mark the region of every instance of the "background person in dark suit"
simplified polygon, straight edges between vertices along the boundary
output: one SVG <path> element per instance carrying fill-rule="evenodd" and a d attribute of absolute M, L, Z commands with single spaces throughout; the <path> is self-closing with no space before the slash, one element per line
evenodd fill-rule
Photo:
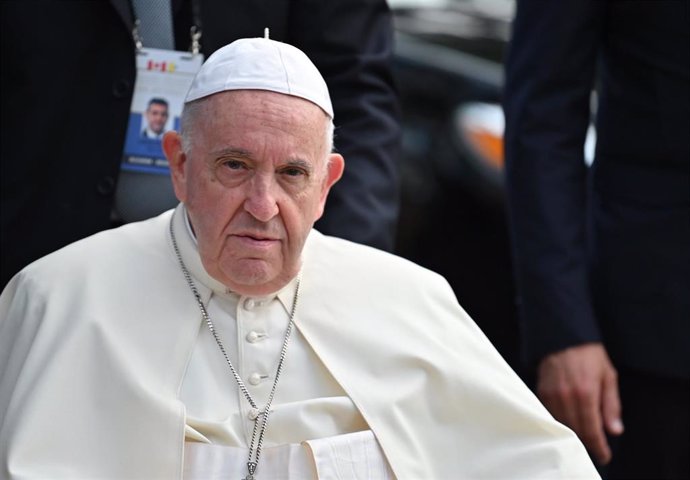
<path fill-rule="evenodd" d="M 66 244 L 110 227 L 135 77 L 134 15 L 128 0 L 112 0 L 100 2 L 0 1 L 1 68 L 0 73 L 2 136 L 0 162 L 0 286 L 26 264 Z M 263 36 L 264 28 L 269 26 L 271 38 L 294 45 L 308 54 L 327 81 L 334 106 L 336 127 L 335 146 L 347 161 L 346 173 L 331 194 L 325 215 L 315 226 L 321 231 L 391 251 L 398 212 L 398 156 L 400 133 L 398 106 L 390 66 L 392 51 L 392 29 L 390 13 L 384 0 L 273 0 L 269 1 L 171 0 L 175 50 L 189 50 L 194 5 L 202 28 L 201 49 L 205 56 L 238 38 Z M 98 110 L 99 122 L 83 122 Z"/>
<path fill-rule="evenodd" d="M 610 461 L 609 478 L 688 478 L 690 442 L 689 410 L 690 400 L 690 25 L 686 1 L 615 1 L 565 0 L 557 2 L 519 0 L 507 65 L 507 84 L 505 94 L 507 175 L 512 232 L 526 357 L 537 369 L 537 393 L 556 418 L 572 427 L 601 464 Z M 590 117 L 590 92 L 599 66 L 596 158 L 589 172 L 583 161 L 583 144 Z"/>

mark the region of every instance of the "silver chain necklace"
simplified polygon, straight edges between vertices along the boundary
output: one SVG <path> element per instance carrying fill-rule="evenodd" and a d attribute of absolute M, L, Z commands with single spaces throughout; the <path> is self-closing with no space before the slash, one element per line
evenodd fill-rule
<path fill-rule="evenodd" d="M 252 408 L 257 414 L 253 420 L 254 422 L 247 464 L 248 475 L 242 480 L 254 480 L 254 476 L 261 454 L 264 435 L 272 403 L 285 358 L 289 340 L 294 324 L 294 319 L 299 297 L 301 279 L 298 277 L 292 306 L 273 385 L 264 409 L 260 410 L 231 362 L 224 346 L 209 315 L 193 280 L 182 259 L 177 243 L 173 228 L 174 213 L 169 226 L 173 247 L 179 264 L 186 281 L 195 299 L 207 326 L 225 359 L 240 390 Z M 257 438 L 257 431 L 260 417 L 261 421 L 255 455 L 254 454 L 254 445 Z"/>

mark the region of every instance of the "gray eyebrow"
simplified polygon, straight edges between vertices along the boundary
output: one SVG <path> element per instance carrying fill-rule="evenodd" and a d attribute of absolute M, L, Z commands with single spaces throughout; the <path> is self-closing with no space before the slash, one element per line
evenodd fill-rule
<path fill-rule="evenodd" d="M 229 148 L 224 148 L 220 150 L 211 152 L 213 156 L 223 156 L 230 155 L 243 157 L 250 158 L 251 156 L 250 152 L 246 150 L 239 148 L 231 147 L 227 147 Z"/>
<path fill-rule="evenodd" d="M 247 150 L 235 147 L 227 147 L 210 153 L 216 158 L 220 157 L 229 156 L 252 159 L 251 153 Z M 314 165 L 310 162 L 301 158 L 292 158 L 287 160 L 285 164 L 281 165 L 281 167 L 299 167 L 305 169 L 310 174 L 312 174 L 314 170 Z"/>

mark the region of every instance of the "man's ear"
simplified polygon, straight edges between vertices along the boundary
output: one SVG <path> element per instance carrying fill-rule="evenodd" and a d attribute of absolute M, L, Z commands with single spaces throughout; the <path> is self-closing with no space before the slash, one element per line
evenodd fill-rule
<path fill-rule="evenodd" d="M 342 176 L 344 169 L 344 158 L 339 154 L 333 153 L 329 155 L 326 176 L 322 188 L 320 201 L 315 221 L 319 219 L 323 214 L 326 201 L 328 194 L 331 188 Z"/>
<path fill-rule="evenodd" d="M 187 197 L 186 174 L 185 170 L 186 162 L 186 155 L 182 148 L 181 136 L 175 131 L 167 131 L 162 138 L 162 147 L 168 162 L 171 174 L 171 178 L 176 196 L 180 202 L 185 202 Z"/>

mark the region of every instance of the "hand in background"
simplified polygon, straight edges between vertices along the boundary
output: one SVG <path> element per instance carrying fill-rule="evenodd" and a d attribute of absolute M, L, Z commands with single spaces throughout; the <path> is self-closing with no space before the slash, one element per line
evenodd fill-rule
<path fill-rule="evenodd" d="M 572 428 L 587 448 L 601 464 L 607 464 L 611 459 L 611 451 L 606 438 L 606 432 L 612 435 L 619 435 L 624 431 L 621 416 L 621 407 L 618 389 L 617 374 L 603 346 L 599 343 L 582 345 L 566 349 L 547 356 L 541 361 L 538 371 L 537 393 L 544 404 L 556 419 Z"/>

